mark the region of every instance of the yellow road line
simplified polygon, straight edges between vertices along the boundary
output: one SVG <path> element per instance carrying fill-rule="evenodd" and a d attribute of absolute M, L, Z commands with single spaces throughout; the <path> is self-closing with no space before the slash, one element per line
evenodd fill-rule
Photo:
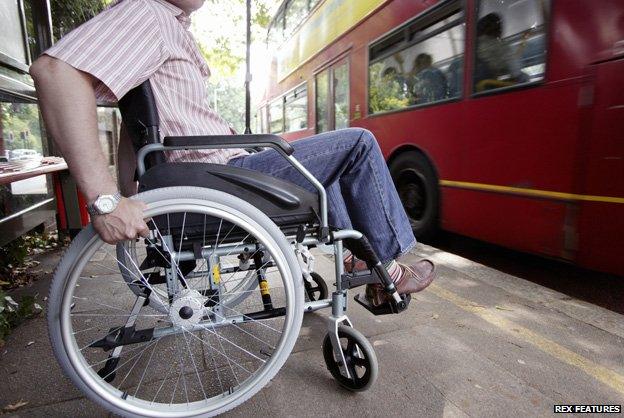
<path fill-rule="evenodd" d="M 525 188 L 478 183 L 444 180 L 440 180 L 439 183 L 442 186 L 484 191 L 515 194 L 532 197 L 538 197 L 569 201 L 587 201 L 624 204 L 624 198 L 618 197 L 587 195 L 575 194 L 551 191 Z"/>
<path fill-rule="evenodd" d="M 563 362 L 578 368 L 587 374 L 624 395 L 624 376 L 608 368 L 598 364 L 532 331 L 506 319 L 489 309 L 477 304 L 433 283 L 428 289 L 437 296 L 450 302 L 460 308 L 476 315 L 493 325 L 512 335 L 533 345 L 537 348 Z"/>

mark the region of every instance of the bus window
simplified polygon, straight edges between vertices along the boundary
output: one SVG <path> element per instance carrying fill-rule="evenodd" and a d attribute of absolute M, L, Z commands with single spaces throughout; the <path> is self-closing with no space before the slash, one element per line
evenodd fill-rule
<path fill-rule="evenodd" d="M 319 0 L 308 0 L 308 10 L 310 11 L 314 9 L 319 2 Z"/>
<path fill-rule="evenodd" d="M 348 61 L 344 59 L 316 75 L 316 132 L 318 133 L 330 130 L 345 128 L 349 126 L 349 74 Z"/>
<path fill-rule="evenodd" d="M 267 39 L 268 44 L 270 48 L 274 48 L 278 46 L 283 42 L 284 38 L 284 14 L 282 10 L 275 18 L 271 24 L 268 32 Z"/>
<path fill-rule="evenodd" d="M 291 0 L 287 5 L 285 14 L 286 18 L 286 27 L 285 31 L 287 36 L 293 33 L 294 30 L 300 25 L 307 15 L 308 9 L 307 0 Z"/>
<path fill-rule="evenodd" d="M 348 127 L 349 119 L 349 78 L 347 61 L 337 66 L 333 69 L 334 102 L 335 116 L 334 114 L 335 122 L 334 129 L 340 129 Z"/>
<path fill-rule="evenodd" d="M 274 134 L 284 132 L 283 124 L 284 120 L 283 113 L 283 98 L 280 97 L 269 105 L 269 123 L 270 133 Z"/>
<path fill-rule="evenodd" d="M 548 0 L 479 0 L 478 5 L 478 19 L 476 27 L 476 43 L 473 91 L 479 92 L 536 82 L 544 79 L 546 50 L 545 33 L 545 25 L 548 13 Z"/>
<path fill-rule="evenodd" d="M 303 84 L 285 96 L 285 131 L 288 132 L 301 130 L 307 128 L 307 115 L 308 111 L 307 98 L 307 84 Z"/>
<path fill-rule="evenodd" d="M 463 21 L 463 13 L 460 11 L 424 27 L 416 22 L 406 28 L 402 26 L 394 33 L 381 40 L 370 48 L 369 83 L 369 110 L 370 114 L 392 111 L 418 105 L 428 104 L 460 97 L 462 88 L 465 25 Z"/>
<path fill-rule="evenodd" d="M 259 110 L 259 128 L 258 132 L 261 133 L 268 133 L 267 121 L 266 114 L 266 108 L 262 106 Z"/>
<path fill-rule="evenodd" d="M 329 99 L 329 69 L 327 69 L 317 75 L 315 80 L 316 92 L 316 133 L 324 132 L 329 130 L 329 105 L 328 107 Z"/>

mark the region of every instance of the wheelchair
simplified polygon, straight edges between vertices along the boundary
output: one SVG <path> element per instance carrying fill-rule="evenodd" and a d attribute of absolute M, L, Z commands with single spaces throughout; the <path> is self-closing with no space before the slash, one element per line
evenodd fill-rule
<path fill-rule="evenodd" d="M 130 91 L 118 104 L 136 151 L 139 194 L 134 197 L 147 203 L 145 214 L 150 236 L 108 246 L 89 225 L 76 237 L 58 264 L 50 289 L 47 320 L 53 351 L 64 372 L 88 397 L 117 415 L 139 417 L 186 417 L 213 416 L 232 409 L 254 395 L 273 378 L 285 362 L 297 339 L 304 314 L 330 307 L 322 349 L 327 369 L 340 385 L 351 391 L 365 391 L 375 382 L 379 366 L 372 346 L 346 316 L 347 290 L 370 283 L 378 283 L 388 294 L 388 303 L 374 307 L 357 294 L 355 300 L 375 315 L 400 313 L 408 307 L 410 295 L 399 295 L 390 277 L 364 236 L 356 230 L 338 230 L 328 225 L 327 195 L 322 185 L 294 158 L 292 145 L 276 135 L 183 136 L 160 139 L 158 114 L 149 80 Z M 288 160 L 311 184 L 310 190 L 255 171 L 220 164 L 166 162 L 167 151 L 229 147 L 257 149 L 270 146 Z M 330 295 L 324 280 L 314 270 L 315 256 L 310 250 L 322 244 L 334 246 L 335 288 Z M 344 272 L 343 246 L 367 264 L 367 270 Z"/>

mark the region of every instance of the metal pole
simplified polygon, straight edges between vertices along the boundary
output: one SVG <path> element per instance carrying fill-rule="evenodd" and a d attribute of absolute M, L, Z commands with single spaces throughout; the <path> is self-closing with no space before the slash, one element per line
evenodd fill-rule
<path fill-rule="evenodd" d="M 250 68 L 250 54 L 251 32 L 251 0 L 246 0 L 246 67 L 245 90 L 246 97 L 245 108 L 245 134 L 251 134 L 251 130 L 250 126 L 251 122 L 250 107 L 250 83 L 252 78 Z"/>

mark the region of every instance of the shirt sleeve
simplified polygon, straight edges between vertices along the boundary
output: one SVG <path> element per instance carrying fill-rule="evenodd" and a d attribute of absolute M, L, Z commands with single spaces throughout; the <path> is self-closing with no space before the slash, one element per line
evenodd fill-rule
<path fill-rule="evenodd" d="M 57 43 L 44 53 L 61 60 L 79 70 L 90 74 L 101 82 L 96 88 L 96 95 L 99 100 L 116 101 L 124 96 L 129 90 L 145 81 L 161 66 L 168 56 L 159 24 L 152 7 L 142 0 L 123 0 L 94 17 L 65 36 Z"/>

